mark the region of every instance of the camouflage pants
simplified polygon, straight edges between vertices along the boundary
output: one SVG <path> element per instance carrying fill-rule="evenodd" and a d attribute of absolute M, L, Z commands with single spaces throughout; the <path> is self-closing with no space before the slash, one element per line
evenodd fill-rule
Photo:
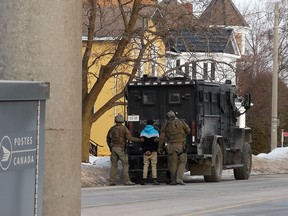
<path fill-rule="evenodd" d="M 148 169 L 150 164 L 150 160 L 151 162 L 152 174 L 152 178 L 157 178 L 157 152 L 152 152 L 150 156 L 148 156 L 144 154 L 143 159 L 144 166 L 143 167 L 143 178 L 147 178 Z"/>
<path fill-rule="evenodd" d="M 174 144 L 169 144 L 168 149 L 168 163 L 169 169 L 171 176 L 171 181 L 176 181 L 177 179 L 181 179 L 184 173 L 186 165 L 187 157 L 187 156 L 184 150 L 184 145 L 179 143 L 172 143 Z"/>
<path fill-rule="evenodd" d="M 118 168 L 118 161 L 120 160 L 122 164 L 123 170 L 124 183 L 126 183 L 130 181 L 128 170 L 129 170 L 128 159 L 128 155 L 124 152 L 124 148 L 120 147 L 112 147 L 111 151 L 110 162 L 111 160 L 110 178 L 110 184 L 114 184 L 116 183 Z"/>

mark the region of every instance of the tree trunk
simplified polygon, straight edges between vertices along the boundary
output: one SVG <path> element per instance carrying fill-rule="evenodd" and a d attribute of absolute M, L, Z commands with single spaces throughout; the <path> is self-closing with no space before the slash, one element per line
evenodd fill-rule
<path fill-rule="evenodd" d="M 82 116 L 82 162 L 87 163 L 89 162 L 89 154 L 90 136 L 92 124 L 90 120 L 92 112 L 91 114 L 87 114 L 84 112 Z"/>
<path fill-rule="evenodd" d="M 92 123 L 96 121 L 105 111 L 109 110 L 109 108 L 119 104 L 118 98 L 121 98 L 122 94 L 114 97 L 114 100 L 108 100 L 107 104 L 103 105 L 105 106 L 97 109 L 97 113 L 92 113 L 93 106 L 97 100 L 99 95 L 101 92 L 103 87 L 110 78 L 113 77 L 113 73 L 115 72 L 115 68 L 122 64 L 125 57 L 125 49 L 127 49 L 132 37 L 141 7 L 140 6 L 141 0 L 133 0 L 133 7 L 130 15 L 129 16 L 125 13 L 123 8 L 125 4 L 122 4 L 121 1 L 118 1 L 119 6 L 122 13 L 124 24 L 125 26 L 124 33 L 117 45 L 115 52 L 112 57 L 106 65 L 102 65 L 97 73 L 97 79 L 92 88 L 88 91 L 87 75 L 89 71 L 89 60 L 91 57 L 92 48 L 94 41 L 95 27 L 96 17 L 97 15 L 96 10 L 100 8 L 98 8 L 96 0 L 92 0 L 88 2 L 90 9 L 88 16 L 89 21 L 88 30 L 88 38 L 85 51 L 83 56 L 82 63 L 82 75 L 83 79 L 82 92 L 82 162 L 89 162 L 89 146 Z"/>

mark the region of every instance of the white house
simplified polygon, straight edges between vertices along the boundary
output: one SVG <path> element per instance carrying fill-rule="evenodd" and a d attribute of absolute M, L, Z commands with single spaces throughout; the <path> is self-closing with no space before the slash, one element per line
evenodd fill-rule
<path fill-rule="evenodd" d="M 168 75 L 184 75 L 194 79 L 202 79 L 210 81 L 223 82 L 230 79 L 235 85 L 236 81 L 235 72 L 237 60 L 241 58 L 241 54 L 235 38 L 233 29 L 217 28 L 208 27 L 210 28 L 187 30 L 186 29 L 172 33 L 172 34 L 167 41 L 167 47 L 170 47 L 166 51 L 166 70 Z M 176 70 L 170 70 L 176 67 Z"/>
<path fill-rule="evenodd" d="M 171 34 L 166 39 L 166 74 L 169 76 L 181 76 L 185 75 L 193 79 L 203 79 L 208 81 L 225 82 L 227 79 L 232 81 L 233 85 L 237 83 L 236 70 L 236 63 L 245 53 L 245 36 L 249 28 L 249 27 L 245 20 L 231 0 L 212 0 L 206 9 L 199 18 L 197 23 L 192 27 L 185 28 L 185 26 L 182 26 L 176 30 L 171 30 Z"/>

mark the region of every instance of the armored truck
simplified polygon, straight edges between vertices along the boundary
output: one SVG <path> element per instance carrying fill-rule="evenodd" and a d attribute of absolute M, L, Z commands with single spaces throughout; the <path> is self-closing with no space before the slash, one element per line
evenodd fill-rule
<path fill-rule="evenodd" d="M 248 179 L 250 175 L 252 163 L 251 143 L 252 141 L 251 129 L 245 125 L 245 112 L 250 108 L 251 100 L 250 95 L 236 96 L 236 88 L 228 81 L 221 83 L 206 82 L 202 80 L 193 80 L 182 77 L 168 78 L 146 77 L 139 80 L 128 83 L 126 87 L 127 111 L 128 117 L 127 126 L 133 136 L 139 136 L 141 131 L 145 126 L 148 119 L 154 120 L 154 126 L 159 129 L 166 120 L 166 113 L 171 110 L 176 113 L 177 117 L 185 122 L 190 126 L 191 132 L 186 139 L 187 167 L 187 172 L 190 171 L 190 175 L 203 175 L 206 182 L 217 182 L 221 181 L 222 175 L 222 171 L 228 169 L 233 169 L 235 179 Z M 141 143 L 129 143 L 127 150 L 129 161 L 129 168 L 130 176 L 133 181 L 138 182 L 142 179 L 143 155 Z M 158 155 L 158 162 L 157 167 L 159 180 L 163 182 L 169 179 L 167 152 L 163 154 Z"/>

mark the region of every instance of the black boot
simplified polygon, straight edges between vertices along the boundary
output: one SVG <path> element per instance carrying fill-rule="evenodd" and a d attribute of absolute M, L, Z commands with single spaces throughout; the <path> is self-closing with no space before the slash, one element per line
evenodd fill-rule
<path fill-rule="evenodd" d="M 153 178 L 153 185 L 160 185 L 159 181 L 158 183 L 156 178 Z"/>
<path fill-rule="evenodd" d="M 146 185 L 147 182 L 147 178 L 143 178 L 142 183 L 141 181 L 141 185 Z"/>

